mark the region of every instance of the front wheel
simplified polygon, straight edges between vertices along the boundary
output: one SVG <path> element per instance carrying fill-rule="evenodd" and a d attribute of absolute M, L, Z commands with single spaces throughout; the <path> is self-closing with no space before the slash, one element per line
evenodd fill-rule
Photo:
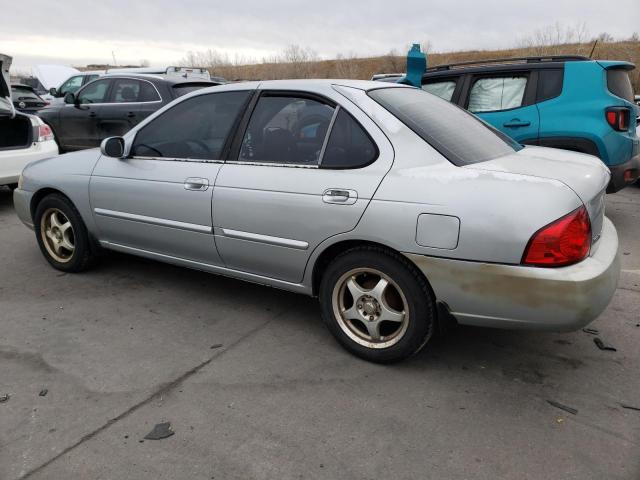
<path fill-rule="evenodd" d="M 71 202 L 65 197 L 59 194 L 49 194 L 37 206 L 34 219 L 36 237 L 41 251 L 47 260 L 54 268 L 66 272 L 79 272 L 86 269 L 90 265 L 94 258 L 90 247 L 90 243 L 86 227 L 79 213 Z"/>
<path fill-rule="evenodd" d="M 434 331 L 435 301 L 426 280 L 408 260 L 398 254 L 375 247 L 360 247 L 341 254 L 328 267 L 320 284 L 320 300 L 324 322 L 335 337 L 347 350 L 364 359 L 379 363 L 390 363 L 408 358 L 422 349 L 431 337 Z"/>

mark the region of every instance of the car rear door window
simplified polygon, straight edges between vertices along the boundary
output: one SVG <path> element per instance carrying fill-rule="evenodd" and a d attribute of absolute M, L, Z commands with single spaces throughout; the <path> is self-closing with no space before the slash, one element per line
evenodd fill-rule
<path fill-rule="evenodd" d="M 147 102 L 154 101 L 160 101 L 160 98 L 155 88 L 150 82 L 133 79 L 116 79 L 114 82 L 114 87 L 112 93 L 112 102 L 117 103 Z"/>
<path fill-rule="evenodd" d="M 461 166 L 485 161 L 512 153 L 520 147 L 503 135 L 499 135 L 485 123 L 458 106 L 414 88 L 384 88 L 371 91 L 369 95 L 455 165 Z"/>
<path fill-rule="evenodd" d="M 475 113 L 497 111 L 515 108 L 522 106 L 527 80 L 527 76 L 487 77 L 476 79 L 469 94 L 468 111 Z"/>
<path fill-rule="evenodd" d="M 78 92 L 78 102 L 81 104 L 86 104 L 105 103 L 111 80 L 104 80 L 98 80 L 89 84 Z"/>
<path fill-rule="evenodd" d="M 206 82 L 208 83 L 184 83 L 176 84 L 172 87 L 176 97 L 179 97 L 188 93 L 204 88 L 215 86 L 215 83 Z"/>
<path fill-rule="evenodd" d="M 321 168 L 338 169 L 360 168 L 370 164 L 378 157 L 378 150 L 374 142 L 367 133 L 351 115 L 341 108 L 337 114 L 321 161 Z"/>
<path fill-rule="evenodd" d="M 538 77 L 536 97 L 536 102 L 541 102 L 558 96 L 561 94 L 563 85 L 563 69 L 540 69 L 538 72 Z"/>
<path fill-rule="evenodd" d="M 239 161 L 308 165 L 318 165 L 322 149 L 334 111 L 333 107 L 314 99 L 292 96 L 263 94 L 255 107 L 242 141 L 239 157 Z"/>
<path fill-rule="evenodd" d="M 132 146 L 131 154 L 136 157 L 169 158 L 203 160 L 222 160 L 223 150 L 233 126 L 243 110 L 251 91 L 232 91 L 195 96 L 179 103 L 156 118 L 138 132 Z"/>
<path fill-rule="evenodd" d="M 434 82 L 426 83 L 422 85 L 422 89 L 427 92 L 435 95 L 447 101 L 451 101 L 456 87 L 456 81 L 452 80 L 445 80 L 447 81 Z"/>

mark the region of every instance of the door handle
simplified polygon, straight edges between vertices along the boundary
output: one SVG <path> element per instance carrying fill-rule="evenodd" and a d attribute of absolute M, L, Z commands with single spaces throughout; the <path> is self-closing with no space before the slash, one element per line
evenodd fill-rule
<path fill-rule="evenodd" d="M 191 177 L 186 179 L 184 183 L 184 187 L 186 190 L 199 191 L 205 191 L 208 189 L 209 183 L 207 179 L 201 178 Z"/>
<path fill-rule="evenodd" d="M 96 117 L 97 113 L 96 115 L 96 112 L 92 111 L 89 113 L 89 117 L 93 118 Z"/>
<path fill-rule="evenodd" d="M 530 126 L 531 122 L 529 121 L 520 121 L 522 120 L 515 118 L 517 119 L 512 119 L 512 120 L 503 124 L 504 127 L 513 128 Z"/>
<path fill-rule="evenodd" d="M 350 205 L 354 204 L 358 197 L 357 192 L 353 190 L 343 189 L 335 189 L 331 188 L 333 189 L 328 189 L 323 192 L 323 202 L 331 204 Z"/>
<path fill-rule="evenodd" d="M 135 113 L 133 112 L 128 112 L 127 116 L 128 118 L 132 118 L 135 117 Z"/>

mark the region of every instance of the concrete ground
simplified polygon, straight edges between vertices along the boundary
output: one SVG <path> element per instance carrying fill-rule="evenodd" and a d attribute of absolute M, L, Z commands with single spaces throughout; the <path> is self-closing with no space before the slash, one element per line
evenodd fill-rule
<path fill-rule="evenodd" d="M 621 407 L 626 404 L 640 408 L 640 188 L 633 187 L 607 197 L 607 213 L 620 231 L 623 271 L 617 293 L 607 310 L 591 325 L 617 352 L 597 350 L 592 335 L 581 331 L 567 334 L 531 333 L 461 327 L 407 363 L 384 367 L 363 362 L 342 350 L 322 325 L 316 300 L 264 287 L 121 255 L 110 256 L 97 268 L 82 275 L 65 275 L 49 267 L 38 250 L 33 233 L 21 225 L 13 210 L 10 192 L 0 189 L 0 393 L 11 397 L 0 405 L 0 479 L 348 479 L 640 479 L 640 411 Z M 142 440 L 155 424 L 170 421 L 176 434 L 163 440 Z M 549 399 L 579 410 L 575 415 L 548 404 Z"/>

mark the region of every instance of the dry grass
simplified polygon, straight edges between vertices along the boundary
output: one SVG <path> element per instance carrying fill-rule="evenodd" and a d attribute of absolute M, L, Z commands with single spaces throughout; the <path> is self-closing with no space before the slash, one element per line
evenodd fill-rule
<path fill-rule="evenodd" d="M 332 60 L 278 62 L 241 65 L 223 65 L 210 68 L 212 74 L 222 76 L 228 79 L 257 80 L 292 78 L 340 78 L 369 79 L 375 73 L 396 73 L 405 71 L 405 57 L 389 55 L 369 58 L 340 58 Z M 449 53 L 431 53 L 428 57 L 429 66 L 468 61 L 479 61 L 484 59 L 566 54 L 589 56 L 594 42 L 546 46 L 538 46 L 514 49 L 453 52 Z M 620 41 L 618 42 L 598 43 L 593 55 L 593 59 L 623 60 L 631 62 L 639 66 L 630 75 L 636 92 L 640 91 L 640 41 Z"/>

